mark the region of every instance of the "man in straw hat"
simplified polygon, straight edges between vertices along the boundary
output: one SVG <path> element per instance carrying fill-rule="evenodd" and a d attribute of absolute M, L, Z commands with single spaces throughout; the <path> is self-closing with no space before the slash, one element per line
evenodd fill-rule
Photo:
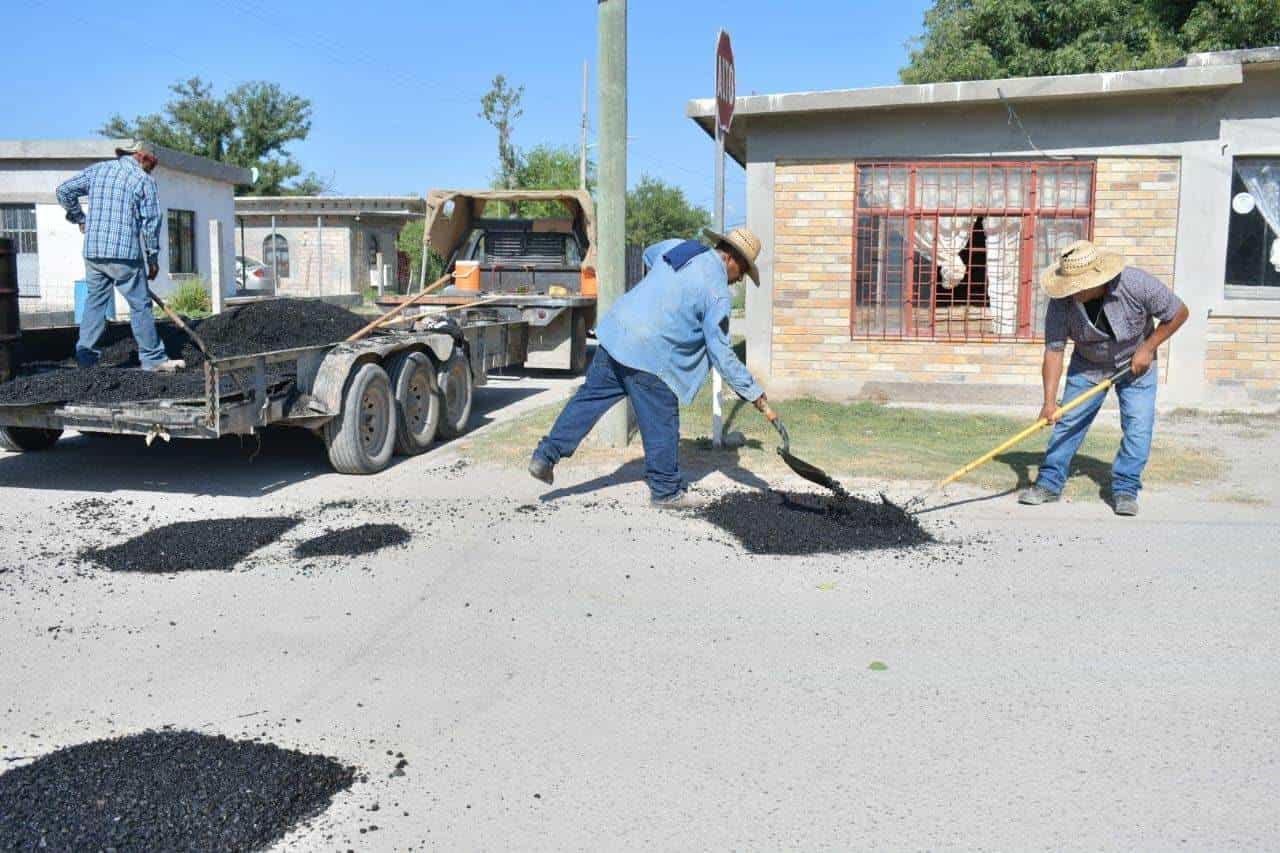
<path fill-rule="evenodd" d="M 1141 476 L 1149 457 L 1155 413 L 1157 374 L 1155 367 L 1157 348 L 1172 336 L 1188 318 L 1188 309 L 1169 287 L 1141 269 L 1127 266 L 1124 258 L 1083 240 L 1072 243 L 1060 254 L 1057 263 L 1043 271 L 1039 283 L 1050 298 L 1045 321 L 1046 348 L 1042 367 L 1044 400 L 1040 416 L 1053 422 L 1067 339 L 1075 342 L 1063 399 L 1068 402 L 1130 363 L 1131 371 L 1114 385 L 1119 401 L 1123 437 L 1113 465 L 1111 492 L 1115 514 L 1129 516 L 1137 515 Z M 1018 502 L 1033 506 L 1057 500 L 1066 481 L 1069 466 L 1102 404 L 1105 394 L 1100 394 L 1057 420 L 1035 483 L 1023 491 Z"/>
<path fill-rule="evenodd" d="M 598 349 L 580 389 L 561 412 L 549 434 L 541 440 L 528 466 L 531 476 L 551 485 L 555 463 L 572 453 L 604 413 L 626 397 L 634 408 L 645 451 L 645 473 L 654 505 L 677 508 L 691 504 L 678 466 L 679 404 L 690 404 L 714 364 L 733 391 L 752 403 L 785 437 L 785 430 L 760 387 L 731 349 L 728 328 L 731 299 L 728 284 L 738 282 L 745 273 L 759 285 L 756 263 L 761 243 L 751 231 L 741 227 L 723 235 L 704 228 L 711 247 L 697 240 L 664 240 L 643 252 L 648 274 L 613 305 L 597 324 Z"/>
<path fill-rule="evenodd" d="M 85 236 L 83 252 L 88 288 L 76 351 L 76 361 L 82 368 L 96 364 L 100 356 L 97 345 L 106 328 L 108 308 L 118 288 L 129 306 L 130 322 L 143 370 L 170 372 L 183 366 L 181 361 L 169 360 L 156 328 L 147 282 L 158 276 L 158 258 L 161 222 L 155 181 L 150 174 L 158 163 L 155 153 L 143 143 L 133 143 L 115 150 L 117 159 L 95 163 L 59 185 L 55 194 L 69 221 L 78 225 Z M 89 197 L 87 217 L 80 205 L 80 198 Z"/>

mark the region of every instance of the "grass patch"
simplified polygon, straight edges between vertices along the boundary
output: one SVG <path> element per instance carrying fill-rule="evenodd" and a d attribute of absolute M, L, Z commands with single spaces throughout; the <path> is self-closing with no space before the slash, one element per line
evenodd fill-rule
<path fill-rule="evenodd" d="M 843 404 L 807 399 L 778 401 L 776 407 L 791 433 L 793 453 L 840 478 L 861 477 L 879 480 L 938 480 L 1025 427 L 1036 413 L 1030 410 L 1026 421 L 1003 416 L 916 408 L 896 408 L 873 402 Z M 715 450 L 710 447 L 710 384 L 681 413 L 681 461 L 684 466 L 698 466 L 747 471 L 763 477 L 789 472 L 774 451 L 777 434 L 749 404 L 734 399 L 725 403 L 726 429 L 744 432 L 748 446 L 735 450 Z M 536 443 L 548 431 L 563 403 L 541 408 L 470 441 L 470 451 L 476 459 L 506 466 L 523 466 Z M 1226 470 L 1219 456 L 1158 436 L 1144 478 L 1150 485 L 1217 481 Z M 961 482 L 993 490 L 1017 488 L 1033 482 L 1050 431 L 1044 430 L 971 474 Z M 1075 459 L 1066 491 L 1068 495 L 1096 494 L 1101 487 L 1109 487 L 1111 463 L 1121 438 L 1118 429 L 1095 425 Z M 641 456 L 638 437 L 633 446 L 620 453 L 584 444 L 573 460 L 601 464 L 620 463 Z"/>

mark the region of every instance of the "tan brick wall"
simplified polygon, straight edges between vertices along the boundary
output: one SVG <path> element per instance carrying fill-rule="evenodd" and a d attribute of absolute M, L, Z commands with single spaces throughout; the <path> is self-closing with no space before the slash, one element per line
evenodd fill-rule
<path fill-rule="evenodd" d="M 1039 342 L 956 343 L 919 340 L 870 340 L 850 337 L 855 164 L 784 162 L 777 164 L 775 180 L 775 245 L 773 285 L 772 374 L 774 380 L 819 391 L 825 384 L 875 382 L 948 383 L 955 385 L 1038 386 L 1042 346 Z M 1124 252 L 1137 264 L 1172 285 L 1176 239 L 1179 180 L 1177 159 L 1112 159 L 1098 161 L 1095 233 L 1097 241 Z"/>
<path fill-rule="evenodd" d="M 1205 363 L 1205 379 L 1212 386 L 1229 391 L 1243 390 L 1249 399 L 1276 400 L 1280 389 L 1280 318 L 1224 318 L 1210 318 Z"/>

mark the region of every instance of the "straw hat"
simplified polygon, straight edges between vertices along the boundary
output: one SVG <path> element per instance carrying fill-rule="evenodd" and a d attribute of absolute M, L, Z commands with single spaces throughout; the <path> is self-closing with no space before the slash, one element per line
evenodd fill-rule
<path fill-rule="evenodd" d="M 1127 259 L 1117 253 L 1100 250 L 1087 240 L 1079 240 L 1070 244 L 1059 255 L 1057 263 L 1043 270 L 1040 277 L 1040 285 L 1050 298 L 1063 298 L 1108 282 L 1118 276 L 1127 264 Z"/>
<path fill-rule="evenodd" d="M 154 154 L 154 151 L 148 143 L 137 140 L 133 140 L 114 150 L 117 157 L 126 156 L 130 156 L 140 153 L 149 153 Z"/>
<path fill-rule="evenodd" d="M 745 272 L 749 275 L 756 285 L 759 285 L 759 272 L 755 262 L 761 250 L 761 242 L 750 230 L 744 227 L 732 229 L 727 235 L 722 235 L 709 228 L 704 228 L 703 232 L 714 247 L 722 243 L 730 247 L 745 265 Z"/>

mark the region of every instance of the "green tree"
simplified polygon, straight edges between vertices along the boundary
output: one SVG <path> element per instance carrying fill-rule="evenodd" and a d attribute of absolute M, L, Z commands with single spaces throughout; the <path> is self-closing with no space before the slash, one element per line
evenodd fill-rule
<path fill-rule="evenodd" d="M 302 176 L 302 168 L 292 159 L 286 147 L 290 142 L 304 140 L 310 132 L 311 103 L 307 99 L 283 91 L 277 84 L 263 81 L 244 82 L 219 99 L 210 84 L 197 76 L 170 86 L 174 97 L 166 104 L 162 113 L 138 116 L 130 122 L 118 114 L 112 115 L 98 132 L 104 136 L 136 138 L 165 147 L 260 171 L 256 184 L 237 188 L 237 193 L 254 195 L 313 194 L 326 190 L 325 183 L 312 172 Z"/>
<path fill-rule="evenodd" d="M 525 152 L 518 152 L 512 187 L 518 189 L 576 189 L 579 185 L 579 153 L 573 148 L 541 144 Z M 519 205 L 519 211 L 522 216 L 533 218 L 563 216 L 566 210 L 557 202 L 524 202 Z M 595 166 L 589 159 L 587 165 L 587 189 L 593 189 L 595 182 Z"/>
<path fill-rule="evenodd" d="M 496 184 L 498 188 L 510 189 L 515 186 L 514 182 L 519 162 L 519 155 L 512 141 L 514 122 L 524 114 L 521 105 L 524 89 L 523 85 L 513 89 L 508 85 L 504 74 L 498 74 L 492 81 L 491 88 L 481 99 L 481 110 L 478 115 L 494 127 L 497 132 L 499 170 Z"/>
<path fill-rule="evenodd" d="M 925 15 L 923 35 L 913 41 L 909 64 L 899 72 L 903 83 L 916 83 L 1129 70 L 1167 66 L 1186 53 L 1280 44 L 1280 0 L 937 0 Z"/>
<path fill-rule="evenodd" d="M 695 238 L 703 227 L 710 225 L 711 217 L 706 209 L 690 204 L 681 189 L 644 174 L 637 185 L 627 193 L 625 230 L 627 244 L 646 246 L 668 238 Z"/>
<path fill-rule="evenodd" d="M 403 227 L 397 238 L 396 245 L 397 250 L 405 253 L 410 260 L 410 290 L 414 289 L 419 281 L 421 266 L 423 262 L 425 219 L 415 219 Z M 433 249 L 427 252 L 427 266 L 424 283 L 429 284 L 444 274 L 444 261 Z"/>

